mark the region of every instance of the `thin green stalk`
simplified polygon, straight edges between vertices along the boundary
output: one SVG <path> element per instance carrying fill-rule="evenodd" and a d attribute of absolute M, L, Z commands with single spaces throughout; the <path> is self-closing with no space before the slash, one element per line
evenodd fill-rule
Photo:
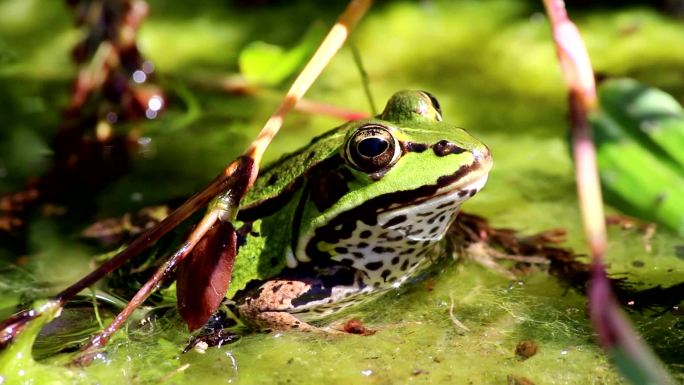
<path fill-rule="evenodd" d="M 370 83 L 368 75 L 363 64 L 361 55 L 359 50 L 357 46 L 351 41 L 350 46 L 355 63 L 359 71 L 361 77 L 362 83 L 363 88 L 370 106 L 373 117 L 378 114 L 378 110 L 371 92 L 370 87 Z"/>

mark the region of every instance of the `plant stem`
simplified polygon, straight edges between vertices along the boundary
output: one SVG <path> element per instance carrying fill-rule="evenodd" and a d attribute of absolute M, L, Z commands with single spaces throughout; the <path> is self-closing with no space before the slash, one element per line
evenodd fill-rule
<path fill-rule="evenodd" d="M 607 245 L 606 229 L 599 178 L 597 169 L 596 150 L 592 139 L 588 116 L 597 106 L 597 100 L 593 70 L 586 48 L 577 28 L 569 19 L 562 0 L 543 0 L 552 25 L 552 31 L 561 68 L 569 93 L 571 131 L 578 193 L 584 231 L 592 258 L 592 277 L 589 290 L 589 309 L 593 327 L 597 331 L 599 342 L 625 378 L 633 384 L 654 384 L 666 385 L 674 383 L 658 359 L 641 340 L 625 315 L 617 304 L 604 268 L 604 256 Z"/>
<path fill-rule="evenodd" d="M 352 29 L 370 6 L 371 0 L 352 0 L 305 67 L 295 80 L 279 106 L 264 126 L 245 154 L 229 165 L 224 172 L 215 180 L 225 181 L 231 185 L 220 192 L 227 193 L 233 187 L 237 188 L 235 206 L 239 206 L 239 201 L 253 184 L 258 174 L 260 161 L 268 145 L 281 127 L 285 116 L 303 96 L 343 44 Z M 159 285 L 192 250 L 197 243 L 217 220 L 221 220 L 225 210 L 224 208 L 214 208 L 207 213 L 185 242 L 172 257 L 167 260 L 142 287 L 124 309 L 116 317 L 113 322 L 90 340 L 82 349 L 82 354 L 73 362 L 78 365 L 86 365 L 92 361 L 98 350 L 102 348 L 113 334 L 122 326 L 135 309 L 139 307 Z M 227 210 L 231 211 L 234 207 Z"/>
<path fill-rule="evenodd" d="M 363 88 L 370 106 L 373 117 L 378 114 L 378 111 L 371 92 L 370 87 L 370 83 L 369 78 L 362 61 L 361 55 L 358 48 L 355 44 L 350 44 L 351 49 L 354 61 L 360 73 Z"/>

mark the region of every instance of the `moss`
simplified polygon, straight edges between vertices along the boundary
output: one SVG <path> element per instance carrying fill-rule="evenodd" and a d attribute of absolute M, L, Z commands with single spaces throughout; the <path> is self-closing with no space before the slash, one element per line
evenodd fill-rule
<path fill-rule="evenodd" d="M 324 338 L 296 333 L 251 335 L 220 349 L 180 354 L 189 336 L 177 315 L 170 314 L 142 327 L 130 326 L 110 343 L 105 357 L 83 371 L 64 370 L 74 378 L 62 377 L 64 383 L 197 383 L 286 384 L 505 383 L 508 375 L 524 376 L 539 384 L 620 384 L 620 380 L 594 342 L 585 311 L 586 298 L 541 272 L 513 282 L 473 264 L 448 265 L 434 278 L 432 291 L 422 280 L 343 316 L 357 316 L 378 333 L 368 337 L 344 336 Z M 465 209 L 488 217 L 494 224 L 532 232 L 559 226 L 568 229 L 568 245 L 581 253 L 585 251 L 576 203 L 574 177 L 565 142 L 567 101 L 545 17 L 522 2 L 498 1 L 434 2 L 386 2 L 373 9 L 353 37 L 363 56 L 377 101 L 402 88 L 427 89 L 441 100 L 445 119 L 465 127 L 491 147 L 496 162 L 487 187 Z M 198 78 L 220 81 L 216 73 L 234 70 L 238 51 L 245 43 L 259 39 L 292 46 L 313 18 L 330 22 L 335 12 L 296 2 L 264 8 L 237 9 L 205 2 L 190 11 L 181 5 L 165 7 L 163 1 L 150 1 L 152 13 L 141 32 L 142 52 L 156 65 L 162 85 L 174 93 L 176 89 L 189 89 L 199 109 L 190 116 L 183 99 L 172 99 L 164 116 L 140 128 L 151 138 L 153 151 L 137 159 L 131 172 L 95 198 L 99 215 L 126 212 L 139 205 L 191 194 L 202 186 L 243 149 L 278 102 L 268 91 L 251 98 L 232 97 L 201 85 Z M 68 13 L 51 6 L 20 14 L 11 22 L 19 27 L 2 42 L 14 56 L 11 66 L 0 67 L 0 83 L 12 92 L 13 107 L 2 111 L 3 119 L 13 123 L 2 130 L 27 130 L 26 135 L 47 143 L 63 106 L 69 91 L 63 79 L 71 74 L 65 58 L 74 41 Z M 620 9 L 571 14 L 579 23 L 597 69 L 604 73 L 634 76 L 668 90 L 681 100 L 684 90 L 681 74 L 684 58 L 671 40 L 684 34 L 684 24 L 649 9 Z M 684 269 L 684 261 L 674 253 L 683 241 L 666 231 L 657 231 L 647 253 L 640 232 L 610 229 L 610 271 L 642 286 L 679 283 Z M 35 241 L 28 251 L 0 251 L 4 263 L 16 261 L 20 255 L 29 255 L 26 269 L 35 275 L 27 285 L 58 280 L 50 266 L 64 263 L 53 250 L 83 250 L 74 229 L 87 223 L 59 226 L 69 218 L 49 218 L 28 230 Z M 310 92 L 309 98 L 360 111 L 368 110 L 350 52 L 343 49 Z M 681 322 L 675 315 L 631 314 L 639 330 L 681 380 L 684 375 L 681 366 Z M 311 137 L 340 123 L 330 118 L 293 113 L 267 155 L 269 160 L 308 142 Z M 0 151 L 0 166 L 10 177 L 0 179 L 2 189 L 18 189 L 29 171 L 9 167 L 22 162 L 40 163 L 41 151 Z M 515 345 L 522 340 L 534 340 L 540 352 L 523 362 L 515 357 Z M 66 353 L 41 362 L 47 368 L 59 368 L 70 356 Z M 453 325 L 448 312 L 453 298 L 455 316 L 471 330 L 466 332 Z M 49 38 L 33 21 L 59 18 L 51 25 Z M 31 104 L 44 106 L 45 119 L 32 120 Z M 268 31 L 284 31 L 280 42 L 259 23 L 261 14 L 268 18 Z M 0 300 L 3 305 L 17 301 L 16 295 L 2 290 Z M 68 264 L 85 268 L 88 257 L 69 258 Z M 0 148 L 7 148 L 9 139 L 20 134 L 0 134 Z M 35 376 L 37 383 L 55 377 L 46 371 Z M 9 0 L 1 8 L 19 7 L 25 0 Z M 141 193 L 142 202 L 131 201 L 133 193 Z"/>

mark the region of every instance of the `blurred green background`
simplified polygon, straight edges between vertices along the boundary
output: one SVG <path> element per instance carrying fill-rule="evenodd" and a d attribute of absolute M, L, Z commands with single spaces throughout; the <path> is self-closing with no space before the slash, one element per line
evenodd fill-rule
<path fill-rule="evenodd" d="M 512 281 L 473 263 L 446 265 L 429 290 L 425 283 L 414 284 L 374 302 L 354 313 L 379 332 L 369 337 L 322 338 L 297 334 L 254 335 L 202 355 L 195 352 L 179 354 L 188 336 L 177 316 L 124 332 L 109 346 L 107 357 L 82 372 L 55 379 L 48 374 L 61 358 L 51 357 L 36 382 L 131 383 L 365 383 L 369 384 L 430 383 L 503 384 L 509 375 L 524 376 L 538 384 L 619 384 L 620 380 L 593 340 L 585 311 L 586 298 L 543 272 Z M 142 23 L 137 39 L 142 56 L 154 64 L 154 82 L 166 92 L 166 109 L 157 118 L 113 126 L 116 132 L 135 132 L 139 137 L 129 171 L 94 195 L 61 198 L 50 216 L 37 207 L 20 233 L 0 236 L 0 318 L 10 315 L 18 301 L 52 293 L 89 271 L 91 257 L 106 250 L 80 239 L 79 233 L 92 222 L 191 194 L 201 188 L 246 147 L 278 103 L 289 82 L 274 86 L 252 85 L 257 90 L 249 96 L 226 91 L 223 85 L 239 73 L 238 59 L 246 46 L 261 41 L 291 49 L 313 26 L 322 34 L 345 6 L 345 2 L 269 1 L 149 1 L 149 15 Z M 487 217 L 493 224 L 531 233 L 561 226 L 569 232 L 566 245 L 583 254 L 585 250 L 576 202 L 574 176 L 566 142 L 567 108 L 565 91 L 550 34 L 550 26 L 538 1 L 386 1 L 374 6 L 351 37 L 361 53 L 377 105 L 398 89 L 427 89 L 441 101 L 445 119 L 467 128 L 491 147 L 496 164 L 487 187 L 463 209 Z M 69 53 L 85 33 L 74 26 L 73 10 L 60 1 L 0 0 L 0 194 L 17 191 L 50 168 L 51 142 L 63 118 L 77 71 Z M 684 25 L 677 15 L 677 2 L 582 2 L 568 2 L 570 14 L 586 41 L 596 72 L 603 76 L 630 76 L 684 98 Z M 610 228 L 609 272 L 639 287 L 680 284 L 684 276 L 683 239 L 661 228 L 650 241 L 651 251 L 645 250 L 642 231 Z M 344 47 L 307 95 L 308 99 L 355 111 L 370 111 L 350 49 Z M 683 319 L 669 310 L 630 314 L 640 332 L 679 380 L 684 379 Z M 269 150 L 266 162 L 307 143 L 313 136 L 342 123 L 336 118 L 294 111 Z M 514 357 L 515 344 L 527 338 L 540 344 L 540 353 L 523 362 Z M 457 317 L 472 330 L 464 333 L 452 325 L 448 312 L 453 297 Z"/>

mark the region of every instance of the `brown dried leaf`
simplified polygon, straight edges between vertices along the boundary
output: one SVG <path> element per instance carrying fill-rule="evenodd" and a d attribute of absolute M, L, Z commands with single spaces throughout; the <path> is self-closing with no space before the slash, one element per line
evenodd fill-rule
<path fill-rule="evenodd" d="M 236 233 L 233 227 L 229 222 L 217 221 L 197 244 L 190 255 L 179 264 L 177 272 L 177 294 L 179 311 L 191 331 L 195 330 L 203 326 L 209 318 L 218 308 L 228 289 L 236 253 Z"/>

